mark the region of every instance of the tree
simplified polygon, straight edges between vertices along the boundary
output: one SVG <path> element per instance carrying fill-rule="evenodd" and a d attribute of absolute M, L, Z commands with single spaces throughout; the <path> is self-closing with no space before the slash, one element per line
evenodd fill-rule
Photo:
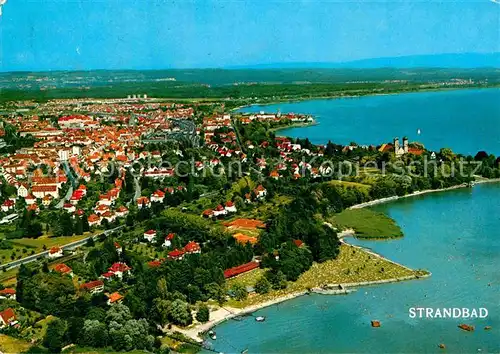
<path fill-rule="evenodd" d="M 154 319 L 156 323 L 160 324 L 161 326 L 165 325 L 168 321 L 169 316 L 170 312 L 171 302 L 167 300 L 159 298 L 155 298 L 153 301 L 153 305 L 151 309 L 151 318 L 153 318 Z"/>
<path fill-rule="evenodd" d="M 158 295 L 161 299 L 167 299 L 168 295 L 169 295 L 168 290 L 167 283 L 164 277 L 160 277 L 162 278 L 158 279 L 156 288 Z"/>
<path fill-rule="evenodd" d="M 170 312 L 170 318 L 173 323 L 178 324 L 183 326 L 187 326 L 191 324 L 193 319 L 192 318 L 191 312 L 188 304 L 181 300 L 177 299 L 172 302 Z"/>
<path fill-rule="evenodd" d="M 77 216 L 75 222 L 74 229 L 74 233 L 77 235 L 82 235 L 84 231 L 82 218 L 79 216 Z"/>
<path fill-rule="evenodd" d="M 58 236 L 69 236 L 73 235 L 73 223 L 70 214 L 66 212 L 62 212 L 59 218 L 55 221 L 56 223 L 55 227 L 61 234 Z"/>
<path fill-rule="evenodd" d="M 259 294 L 265 294 L 269 292 L 271 288 L 271 284 L 267 278 L 263 276 L 257 280 L 257 281 L 255 285 L 255 291 Z"/>
<path fill-rule="evenodd" d="M 205 284 L 204 290 L 208 298 L 211 299 L 215 300 L 220 304 L 224 303 L 226 295 L 223 288 L 218 284 L 214 282 L 206 285 Z"/>
<path fill-rule="evenodd" d="M 107 311 L 106 316 L 106 322 L 109 323 L 113 321 L 119 323 L 123 323 L 132 318 L 129 308 L 125 305 L 119 303 L 114 305 Z"/>
<path fill-rule="evenodd" d="M 83 330 L 83 319 L 79 317 L 70 317 L 67 321 L 68 328 L 67 329 L 67 336 L 70 342 L 73 343 L 78 343 Z"/>
<path fill-rule="evenodd" d="M 105 347 L 108 342 L 108 332 L 107 328 L 105 324 L 97 320 L 85 320 L 83 327 L 83 330 L 81 336 L 81 341 L 83 345 L 94 347 Z"/>
<path fill-rule="evenodd" d="M 285 289 L 287 287 L 287 283 L 285 275 L 280 271 L 274 271 L 270 270 L 265 273 L 265 277 L 268 279 L 271 284 L 273 289 L 277 290 L 281 289 Z"/>
<path fill-rule="evenodd" d="M 246 299 L 248 295 L 248 293 L 246 290 L 245 286 L 239 283 L 234 283 L 236 284 L 233 284 L 230 290 L 232 292 L 235 299 L 240 301 Z"/>
<path fill-rule="evenodd" d="M 49 323 L 47 329 L 46 333 L 44 337 L 43 344 L 51 353 L 59 353 L 64 345 L 65 344 L 64 340 L 66 335 L 67 325 L 65 321 L 60 319 L 55 319 Z"/>
<path fill-rule="evenodd" d="M 197 313 L 196 314 L 196 319 L 200 322 L 204 323 L 209 321 L 210 313 L 208 306 L 205 304 L 201 304 L 198 309 Z"/>

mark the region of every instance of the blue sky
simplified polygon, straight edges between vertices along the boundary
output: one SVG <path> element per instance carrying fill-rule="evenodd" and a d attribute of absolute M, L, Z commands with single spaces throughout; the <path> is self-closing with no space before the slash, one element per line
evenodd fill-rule
<path fill-rule="evenodd" d="M 420 1 L 278 1 L 266 0 L 244 1 L 222 1 L 82 0 L 7 0 L 0 18 L 0 71 L 35 70 L 147 69 L 202 67 L 211 67 L 288 62 L 338 62 L 369 58 L 425 54 L 476 52 L 483 53 L 500 52 L 500 4 L 488 0 Z"/>

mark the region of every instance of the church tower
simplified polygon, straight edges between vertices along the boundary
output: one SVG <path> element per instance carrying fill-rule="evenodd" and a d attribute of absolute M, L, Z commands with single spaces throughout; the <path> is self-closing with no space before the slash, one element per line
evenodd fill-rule
<path fill-rule="evenodd" d="M 407 154 L 409 150 L 409 144 L 408 139 L 409 138 L 405 137 L 403 139 L 403 150 L 405 154 Z"/>

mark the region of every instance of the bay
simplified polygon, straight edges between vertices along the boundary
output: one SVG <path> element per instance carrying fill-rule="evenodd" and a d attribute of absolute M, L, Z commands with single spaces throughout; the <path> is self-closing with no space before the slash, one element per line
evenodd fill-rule
<path fill-rule="evenodd" d="M 313 126 L 289 128 L 279 131 L 279 135 L 293 137 L 308 138 L 315 144 L 325 144 L 330 140 L 335 143 L 346 145 L 353 141 L 363 145 L 378 145 L 391 141 L 395 137 L 407 136 L 409 140 L 423 143 L 426 148 L 436 151 L 445 146 L 456 152 L 468 155 L 474 155 L 481 149 L 498 156 L 500 152 L 500 89 L 467 89 L 458 90 L 387 95 L 369 96 L 354 98 L 311 100 L 260 106 L 256 105 L 242 108 L 239 112 L 275 112 L 279 110 L 283 113 L 310 113 L 316 120 L 318 124 Z M 416 132 L 420 129 L 420 135 Z"/>

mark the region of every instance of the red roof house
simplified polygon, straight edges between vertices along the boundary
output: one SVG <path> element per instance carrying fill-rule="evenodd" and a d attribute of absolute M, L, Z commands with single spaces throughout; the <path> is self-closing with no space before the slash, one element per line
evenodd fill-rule
<path fill-rule="evenodd" d="M 232 268 L 230 268 L 224 271 L 224 276 L 226 279 L 229 278 L 239 275 L 252 270 L 255 269 L 259 268 L 259 263 L 254 261 L 252 261 Z"/>

